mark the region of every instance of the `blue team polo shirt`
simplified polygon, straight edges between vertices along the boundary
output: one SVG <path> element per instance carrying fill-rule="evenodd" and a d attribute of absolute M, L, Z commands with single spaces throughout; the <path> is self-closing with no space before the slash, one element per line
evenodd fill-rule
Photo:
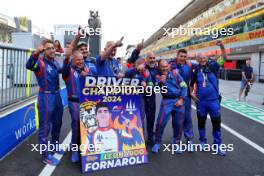
<path fill-rule="evenodd" d="M 96 59 L 96 67 L 98 76 L 117 76 L 120 71 L 119 65 L 117 60 L 114 58 L 113 57 L 110 61 L 110 59 L 106 59 L 102 61 L 101 58 L 101 56 L 98 56 Z"/>

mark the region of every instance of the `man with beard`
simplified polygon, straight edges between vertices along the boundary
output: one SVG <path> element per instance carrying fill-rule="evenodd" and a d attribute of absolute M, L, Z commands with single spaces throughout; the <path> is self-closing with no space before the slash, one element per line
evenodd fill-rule
<path fill-rule="evenodd" d="M 155 121 L 156 109 L 156 97 L 154 92 L 152 92 L 151 96 L 144 96 L 145 112 L 146 117 L 147 121 L 147 127 L 148 139 L 148 143 L 153 144 L 154 144 L 154 140 L 153 135 L 154 134 L 153 130 Z M 158 73 L 159 72 L 157 66 L 155 58 L 156 58 L 155 53 L 151 51 L 147 52 L 145 67 L 149 72 L 151 76 L 151 79 L 154 86 L 155 84 L 156 76 Z M 143 47 L 144 40 L 142 40 L 142 42 L 138 44 L 137 43 L 137 48 L 132 52 L 130 60 L 134 63 L 135 62 L 136 62 L 139 57 L 140 52 Z"/>
<path fill-rule="evenodd" d="M 150 144 L 154 144 L 154 134 L 153 130 L 155 121 L 156 111 L 156 96 L 154 90 L 150 96 L 144 96 L 145 107 L 145 111 L 147 122 L 148 141 Z M 147 53 L 145 68 L 150 72 L 151 78 L 153 85 L 155 85 L 156 77 L 157 74 L 159 73 L 155 58 L 156 58 L 155 53 L 151 51 Z"/>

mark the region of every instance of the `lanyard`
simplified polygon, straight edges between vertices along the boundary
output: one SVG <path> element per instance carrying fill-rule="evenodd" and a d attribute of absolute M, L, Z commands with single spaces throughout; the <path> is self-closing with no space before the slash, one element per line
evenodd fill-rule
<path fill-rule="evenodd" d="M 115 77 L 116 75 L 117 77 L 118 71 L 118 70 L 114 65 L 113 60 L 108 60 L 109 62 L 110 67 Z"/>
<path fill-rule="evenodd" d="M 205 71 L 202 69 L 201 72 L 202 70 L 203 81 L 203 85 L 202 83 L 203 87 L 205 87 L 207 86 L 208 77 L 208 74 L 203 72 Z"/>

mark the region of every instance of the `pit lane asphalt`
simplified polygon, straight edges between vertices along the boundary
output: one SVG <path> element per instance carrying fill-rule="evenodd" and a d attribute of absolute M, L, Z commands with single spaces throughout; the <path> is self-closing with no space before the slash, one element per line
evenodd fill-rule
<path fill-rule="evenodd" d="M 171 152 L 161 150 L 160 154 L 155 154 L 151 153 L 151 146 L 147 144 L 149 163 L 140 165 L 121 167 L 85 174 L 81 174 L 81 163 L 75 164 L 71 163 L 71 153 L 67 151 L 64 155 L 59 166 L 57 166 L 52 174 L 54 176 L 76 176 L 80 175 L 101 176 L 170 176 L 181 175 L 186 176 L 201 175 L 205 176 L 218 175 L 246 176 L 250 175 L 255 176 L 264 176 L 264 154 L 262 153 L 224 129 L 222 129 L 223 141 L 224 144 L 233 144 L 234 151 L 227 152 L 227 156 L 223 157 L 211 154 L 211 152 L 201 152 L 199 151 L 191 153 L 185 152 L 180 155 L 172 155 Z M 0 162 L 0 176 L 34 176 L 39 175 L 45 166 L 45 165 L 41 163 L 41 158 L 38 152 L 31 152 L 32 148 L 30 144 L 37 144 L 37 133 L 35 133 L 9 155 L 4 160 Z M 245 117 L 228 109 L 222 107 L 222 122 L 226 125 L 254 142 L 264 148 L 264 126 L 261 124 Z M 66 137 L 70 130 L 70 126 L 71 120 L 67 109 L 64 110 L 63 124 L 61 134 L 61 142 Z M 172 137 L 171 121 L 169 121 L 164 133 L 163 140 L 163 144 L 169 144 Z M 197 127 L 196 112 L 192 108 L 192 116 L 195 135 L 194 143 L 199 143 L 198 139 L 199 137 Z M 209 119 L 207 121 L 207 131 L 208 143 L 212 143 L 211 130 L 211 123 Z M 157 96 L 157 102 L 160 102 L 160 96 Z M 159 109 L 159 103 L 157 103 L 157 112 Z M 183 141 L 185 141 L 183 136 Z"/>

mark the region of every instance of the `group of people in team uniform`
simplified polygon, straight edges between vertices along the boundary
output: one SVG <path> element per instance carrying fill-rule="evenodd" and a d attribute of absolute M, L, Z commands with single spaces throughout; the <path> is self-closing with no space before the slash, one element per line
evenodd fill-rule
<path fill-rule="evenodd" d="M 209 58 L 202 55 L 198 55 L 195 62 L 187 61 L 187 51 L 183 49 L 178 50 L 176 58 L 169 62 L 162 60 L 156 61 L 155 53 L 151 51 L 147 53 L 145 58 L 141 57 L 140 52 L 143 47 L 143 42 L 137 45 L 129 60 L 134 65 L 123 73 L 120 67 L 119 63 L 115 57 L 117 48 L 122 46 L 123 37 L 119 40 L 115 42 L 111 41 L 107 42 L 104 49 L 96 59 L 96 64 L 89 56 L 88 47 L 86 43 L 78 43 L 81 36 L 81 30 L 68 46 L 65 53 L 65 57 L 62 68 L 55 59 L 55 51 L 54 42 L 50 40 L 44 40 L 37 50 L 33 52 L 26 64 L 27 69 L 31 70 L 35 73 L 39 86 L 38 102 L 39 122 L 39 143 L 46 148 L 42 154 L 44 163 L 58 166 L 59 162 L 53 155 L 55 153 L 62 154 L 66 151 L 58 147 L 52 152 L 48 150 L 48 146 L 49 142 L 48 137 L 51 130 L 51 144 L 59 144 L 60 129 L 62 124 L 63 108 L 59 84 L 59 74 L 61 74 L 66 85 L 68 98 L 68 105 L 71 118 L 72 135 L 71 144 L 80 144 L 80 121 L 79 116 L 80 98 L 80 77 L 88 75 L 103 76 L 115 76 L 119 78 L 124 77 L 139 78 L 142 86 L 166 86 L 167 92 L 161 94 L 162 98 L 157 120 L 155 117 L 156 111 L 156 96 L 154 92 L 150 97 L 142 93 L 141 115 L 143 127 L 146 116 L 146 131 L 145 136 L 148 143 L 152 144 L 152 152 L 158 153 L 161 147 L 163 133 L 170 116 L 172 117 L 173 136 L 172 143 L 179 144 L 183 132 L 188 146 L 188 151 L 193 152 L 192 143 L 194 135 L 191 114 L 191 100 L 195 100 L 198 120 L 199 138 L 202 148 L 207 143 L 205 125 L 208 113 L 210 115 L 213 128 L 213 132 L 214 144 L 221 145 L 222 140 L 221 135 L 221 124 L 220 99 L 217 74 L 221 65 L 226 58 L 225 48 L 221 41 L 217 41 L 216 45 L 220 46 L 222 53 L 222 58 Z M 72 151 L 72 162 L 77 162 L 81 159 L 78 151 Z M 219 146 L 218 154 L 223 156 L 226 153 Z M 182 153 L 181 147 L 175 153 Z M 154 132 L 154 124 L 156 120 L 156 126 Z"/>

